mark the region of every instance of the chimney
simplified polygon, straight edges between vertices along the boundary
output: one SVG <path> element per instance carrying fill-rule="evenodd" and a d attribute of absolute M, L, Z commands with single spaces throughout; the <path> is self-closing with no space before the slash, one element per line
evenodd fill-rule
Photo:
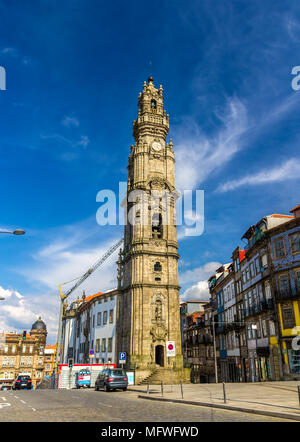
<path fill-rule="evenodd" d="M 295 218 L 300 218 L 300 204 L 299 204 L 293 208 L 290 212 L 291 214 L 292 212 Z"/>

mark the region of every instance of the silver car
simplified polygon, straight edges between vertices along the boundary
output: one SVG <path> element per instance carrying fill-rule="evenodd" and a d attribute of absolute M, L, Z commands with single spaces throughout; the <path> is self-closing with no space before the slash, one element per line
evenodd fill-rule
<path fill-rule="evenodd" d="M 101 387 L 107 392 L 111 390 L 122 389 L 125 391 L 127 390 L 128 382 L 128 378 L 124 369 L 106 369 L 101 372 L 98 376 L 95 382 L 95 390 L 98 391 Z"/>

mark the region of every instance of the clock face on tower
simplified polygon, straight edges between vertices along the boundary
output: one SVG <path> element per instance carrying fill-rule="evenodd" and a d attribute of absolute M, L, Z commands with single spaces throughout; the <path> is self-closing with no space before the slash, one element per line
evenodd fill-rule
<path fill-rule="evenodd" d="M 162 147 L 160 143 L 155 141 L 155 142 L 152 143 L 152 147 L 155 151 L 159 151 L 163 148 Z"/>

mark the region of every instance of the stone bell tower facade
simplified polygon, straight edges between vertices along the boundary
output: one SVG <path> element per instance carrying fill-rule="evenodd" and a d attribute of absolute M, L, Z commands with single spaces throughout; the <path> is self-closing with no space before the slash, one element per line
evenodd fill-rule
<path fill-rule="evenodd" d="M 141 378 L 158 368 L 170 368 L 170 362 L 166 356 L 166 341 L 175 341 L 176 355 L 172 360 L 174 369 L 173 374 L 177 371 L 181 378 L 184 371 L 181 344 L 178 269 L 178 251 L 176 219 L 175 161 L 172 140 L 167 144 L 166 139 L 169 129 L 169 117 L 163 107 L 163 91 L 162 86 L 156 89 L 150 76 L 148 83 L 144 82 L 143 91 L 139 94 L 137 119 L 133 123 L 133 136 L 136 142 L 131 147 L 128 162 L 128 184 L 126 212 L 127 220 L 124 231 L 124 248 L 119 257 L 119 270 L 118 275 L 120 295 L 117 319 L 118 351 L 124 351 L 128 354 L 126 368 L 132 368 L 141 373 Z"/>

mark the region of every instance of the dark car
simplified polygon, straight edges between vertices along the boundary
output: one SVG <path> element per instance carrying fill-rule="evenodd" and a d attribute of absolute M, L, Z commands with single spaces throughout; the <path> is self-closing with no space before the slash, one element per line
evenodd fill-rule
<path fill-rule="evenodd" d="M 32 389 L 32 381 L 30 376 L 23 375 L 19 375 L 16 380 L 13 386 L 13 390 L 22 389 Z"/>
<path fill-rule="evenodd" d="M 125 370 L 121 369 L 104 369 L 98 376 L 95 383 L 95 389 L 97 392 L 100 388 L 104 388 L 105 391 L 108 391 L 118 389 L 122 389 L 125 391 L 127 390 L 128 382 L 128 378 Z"/>

